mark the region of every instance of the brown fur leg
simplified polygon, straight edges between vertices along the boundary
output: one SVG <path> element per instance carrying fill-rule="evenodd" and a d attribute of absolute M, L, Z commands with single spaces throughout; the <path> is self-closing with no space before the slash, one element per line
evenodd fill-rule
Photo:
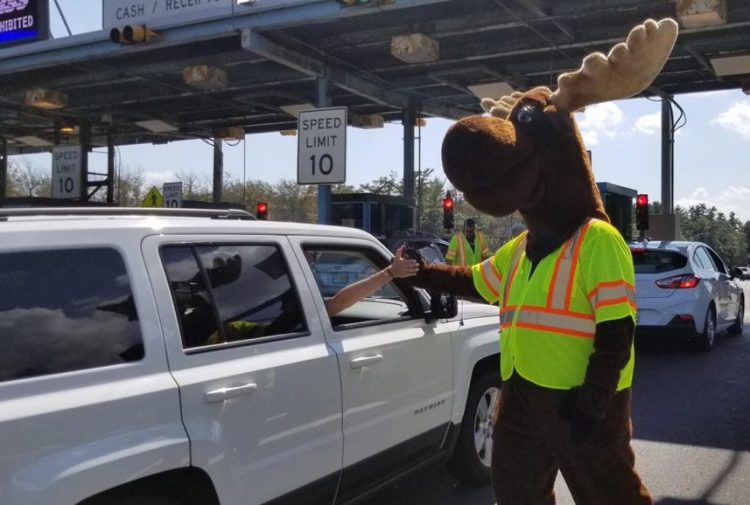
<path fill-rule="evenodd" d="M 517 381 L 512 378 L 503 385 L 498 414 L 493 433 L 492 482 L 496 500 L 498 505 L 555 505 L 554 484 L 557 473 L 557 467 L 552 452 L 543 439 L 544 435 L 538 419 L 528 403 L 536 400 L 529 397 Z"/>
<path fill-rule="evenodd" d="M 634 468 L 635 458 L 630 443 L 632 428 L 630 417 L 630 389 L 616 394 L 607 410 L 605 421 L 591 441 L 577 446 L 572 446 L 565 440 L 558 440 L 558 459 L 562 473 L 577 505 L 652 505 L 653 501 Z"/>

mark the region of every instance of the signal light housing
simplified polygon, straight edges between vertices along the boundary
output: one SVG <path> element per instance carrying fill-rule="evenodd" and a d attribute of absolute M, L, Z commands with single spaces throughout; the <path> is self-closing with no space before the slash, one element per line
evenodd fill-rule
<path fill-rule="evenodd" d="M 444 229 L 448 230 L 452 230 L 455 225 L 454 210 L 454 201 L 451 195 L 450 191 L 448 191 L 445 198 L 442 200 L 443 212 L 443 224 Z"/>
<path fill-rule="evenodd" d="M 258 202 L 256 206 L 256 216 L 258 220 L 267 220 L 268 206 L 267 202 Z"/>
<path fill-rule="evenodd" d="M 649 229 L 649 200 L 647 194 L 638 194 L 636 198 L 636 229 L 641 231 Z"/>
<path fill-rule="evenodd" d="M 149 42 L 159 37 L 158 34 L 150 29 L 145 25 L 124 25 L 126 26 L 112 28 L 110 32 L 110 40 L 114 43 L 118 43 L 122 45 L 145 43 Z"/>

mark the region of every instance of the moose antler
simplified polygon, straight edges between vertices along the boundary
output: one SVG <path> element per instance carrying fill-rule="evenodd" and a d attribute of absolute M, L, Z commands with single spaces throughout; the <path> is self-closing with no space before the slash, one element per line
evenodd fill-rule
<path fill-rule="evenodd" d="M 646 89 L 658 75 L 669 56 L 677 38 L 678 26 L 674 20 L 666 18 L 658 22 L 650 19 L 632 29 L 625 43 L 616 44 L 605 57 L 602 53 L 593 53 L 585 58 L 580 69 L 574 72 L 564 73 L 558 77 L 558 89 L 550 98 L 550 102 L 554 104 L 558 110 L 572 112 L 589 105 L 617 99 L 628 98 Z"/>
<path fill-rule="evenodd" d="M 497 101 L 490 98 L 485 98 L 481 100 L 481 105 L 484 111 L 493 116 L 502 118 L 506 120 L 514 105 L 523 94 L 523 93 L 517 91 L 509 95 L 504 96 Z"/>

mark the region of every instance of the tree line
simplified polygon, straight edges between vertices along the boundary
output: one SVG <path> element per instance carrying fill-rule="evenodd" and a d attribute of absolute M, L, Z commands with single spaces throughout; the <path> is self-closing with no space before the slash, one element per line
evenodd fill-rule
<path fill-rule="evenodd" d="M 444 235 L 442 200 L 449 189 L 454 199 L 455 226 L 460 226 L 466 218 L 474 218 L 487 237 L 491 247 L 497 248 L 510 238 L 513 225 L 523 222 L 519 214 L 496 218 L 479 213 L 453 188 L 428 168 L 417 175 L 415 186 L 419 211 L 418 231 L 440 235 Z M 257 180 L 239 181 L 225 173 L 223 200 L 241 205 L 252 211 L 258 201 L 268 202 L 270 220 L 312 223 L 317 222 L 317 188 L 313 186 L 299 186 L 295 180 L 281 180 L 273 184 Z M 702 241 L 712 247 L 732 266 L 750 264 L 750 221 L 743 222 L 732 212 L 726 214 L 713 207 L 701 204 L 685 208 L 677 206 L 676 212 L 679 216 L 684 240 Z M 51 197 L 51 177 L 49 173 L 32 166 L 25 160 L 10 160 L 8 173 L 6 197 Z M 143 175 L 139 170 L 120 169 L 114 191 L 117 204 L 126 207 L 140 206 L 148 190 Z M 333 187 L 333 193 L 365 192 L 384 195 L 399 196 L 403 194 L 403 182 L 395 171 L 358 186 L 341 184 Z M 178 174 L 177 179 L 183 183 L 183 200 L 212 201 L 211 182 L 192 173 Z M 105 197 L 102 190 L 91 199 L 103 202 Z M 659 203 L 654 201 L 652 211 L 658 211 Z"/>

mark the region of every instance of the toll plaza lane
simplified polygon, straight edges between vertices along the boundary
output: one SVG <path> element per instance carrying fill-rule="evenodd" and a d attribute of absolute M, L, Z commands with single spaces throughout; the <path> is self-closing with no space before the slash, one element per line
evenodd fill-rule
<path fill-rule="evenodd" d="M 717 346 L 709 353 L 698 352 L 683 344 L 643 345 L 637 351 L 633 398 L 634 447 L 638 471 L 653 496 L 655 505 L 750 505 L 750 330 L 748 326 L 750 319 L 746 313 L 744 334 L 737 336 L 721 335 Z M 495 503 L 490 487 L 468 488 L 459 486 L 440 465 L 426 469 L 370 498 L 361 505 L 490 505 Z M 559 475 L 555 487 L 558 505 L 575 505 L 562 479 Z M 743 282 L 746 299 L 750 299 L 750 282 Z"/>

